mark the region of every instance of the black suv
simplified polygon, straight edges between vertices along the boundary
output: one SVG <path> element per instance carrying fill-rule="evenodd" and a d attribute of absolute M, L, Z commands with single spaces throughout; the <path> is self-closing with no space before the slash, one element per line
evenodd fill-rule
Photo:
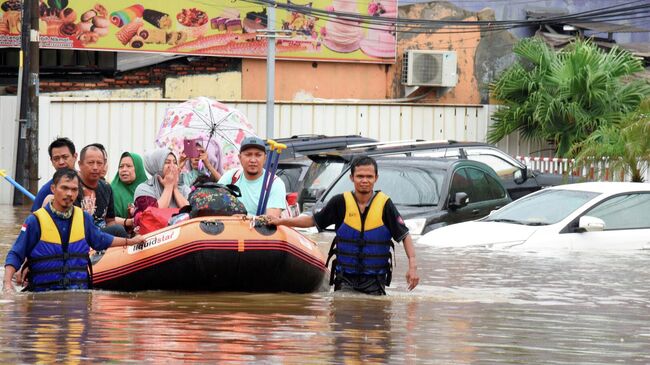
<path fill-rule="evenodd" d="M 442 226 L 476 219 L 486 216 L 493 210 L 500 208 L 511 201 L 500 179 L 490 167 L 483 163 L 464 159 L 451 159 L 408 157 L 383 157 L 378 159 L 379 177 L 374 190 L 381 190 L 389 196 L 399 211 L 412 234 L 422 234 Z M 318 212 L 334 195 L 353 190 L 353 185 L 349 177 L 349 165 L 344 170 L 320 198 L 313 210 Z"/>
<path fill-rule="evenodd" d="M 332 152 L 344 150 L 354 145 L 361 145 L 369 143 L 374 143 L 378 142 L 374 139 L 357 135 L 332 136 L 318 135 L 298 135 L 290 137 L 275 139 L 276 142 L 287 145 L 287 150 L 281 152 L 277 171 L 276 175 L 282 179 L 285 184 L 287 193 L 298 192 L 302 186 L 302 181 L 312 161 L 306 156 L 325 152 Z"/>
<path fill-rule="evenodd" d="M 459 142 L 451 140 L 441 141 L 418 141 L 379 143 L 359 146 L 333 152 L 314 154 L 308 156 L 313 162 L 307 171 L 303 181 L 298 200 L 302 211 L 306 211 L 310 209 L 331 183 L 349 163 L 353 157 L 358 155 L 381 156 L 393 155 L 400 156 L 439 157 L 455 159 L 465 159 L 483 162 L 489 166 L 497 173 L 510 196 L 514 200 L 544 187 L 558 185 L 577 181 L 575 177 L 556 174 L 546 174 L 536 171 L 529 170 L 526 165 L 490 144 L 478 142 Z"/>

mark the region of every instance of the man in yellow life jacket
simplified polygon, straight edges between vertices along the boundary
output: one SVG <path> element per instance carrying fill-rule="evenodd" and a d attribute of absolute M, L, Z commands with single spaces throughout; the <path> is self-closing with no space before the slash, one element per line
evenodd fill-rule
<path fill-rule="evenodd" d="M 16 241 L 6 256 L 3 289 L 5 293 L 14 293 L 15 289 L 11 279 L 26 257 L 29 269 L 27 290 L 36 291 L 79 289 L 88 289 L 91 285 L 89 249 L 104 250 L 110 247 L 132 245 L 141 243 L 145 240 L 140 235 L 130 239 L 115 237 L 102 232 L 94 225 L 92 216 L 72 204 L 79 193 L 80 180 L 75 171 L 67 168 L 55 171 L 51 187 L 53 199 L 46 207 L 39 209 L 27 218 Z"/>
<path fill-rule="evenodd" d="M 406 274 L 407 287 L 410 291 L 417 286 L 419 280 L 413 243 L 407 227 L 396 208 L 388 196 L 380 191 L 374 191 L 374 186 L 378 178 L 377 163 L 372 157 L 363 156 L 354 159 L 351 164 L 351 173 L 350 178 L 354 185 L 354 191 L 334 196 L 322 210 L 312 216 L 302 215 L 292 218 L 276 218 L 268 217 L 270 224 L 307 228 L 315 225 L 322 229 L 334 224 L 336 228 L 336 237 L 330 251 L 330 257 L 336 255 L 332 268 L 334 290 L 349 289 L 375 295 L 385 295 L 385 286 L 391 284 L 392 260 L 391 254 L 392 240 L 402 241 L 409 261 L 409 268 Z"/>

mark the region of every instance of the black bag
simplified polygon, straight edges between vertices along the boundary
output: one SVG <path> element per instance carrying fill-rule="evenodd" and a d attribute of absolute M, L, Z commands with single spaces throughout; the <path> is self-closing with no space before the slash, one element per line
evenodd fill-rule
<path fill-rule="evenodd" d="M 223 185 L 212 182 L 209 182 L 198 185 L 188 196 L 190 210 L 189 213 L 191 218 L 203 216 L 229 216 L 237 214 L 247 214 L 245 206 L 236 198 L 241 197 L 241 193 L 238 187 L 234 185 Z"/>

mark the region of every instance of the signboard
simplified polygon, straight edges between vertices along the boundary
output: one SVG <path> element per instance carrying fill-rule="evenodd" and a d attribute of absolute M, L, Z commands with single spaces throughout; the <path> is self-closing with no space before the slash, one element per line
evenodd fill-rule
<path fill-rule="evenodd" d="M 267 38 L 259 37 L 258 30 L 267 29 L 267 19 L 264 5 L 238 0 L 225 1 L 176 0 L 40 0 L 40 44 L 42 48 L 144 52 L 260 58 L 266 58 Z M 340 19 L 330 14 L 321 18 L 307 12 L 276 9 L 276 28 L 290 31 L 290 38 L 276 39 L 276 59 L 290 59 L 381 63 L 395 63 L 396 45 L 394 29 L 386 19 L 397 17 L 397 0 L 300 0 L 306 3 L 288 2 L 292 5 L 306 6 L 314 9 L 340 12 L 356 16 L 371 16 L 370 20 Z M 22 0 L 0 0 L 0 47 L 20 47 L 21 12 Z M 380 24 L 372 23 L 374 18 L 385 21 Z"/>

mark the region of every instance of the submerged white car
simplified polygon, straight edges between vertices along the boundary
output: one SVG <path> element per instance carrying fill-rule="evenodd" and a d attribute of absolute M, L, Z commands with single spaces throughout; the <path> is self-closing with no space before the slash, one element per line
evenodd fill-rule
<path fill-rule="evenodd" d="M 421 246 L 450 247 L 468 247 L 475 246 L 491 248 L 508 248 L 535 251 L 559 249 L 586 251 L 650 249 L 650 184 L 621 182 L 592 182 L 558 186 L 547 188 L 524 197 L 509 204 L 480 220 L 456 224 L 436 229 L 422 236 L 417 243 Z"/>

